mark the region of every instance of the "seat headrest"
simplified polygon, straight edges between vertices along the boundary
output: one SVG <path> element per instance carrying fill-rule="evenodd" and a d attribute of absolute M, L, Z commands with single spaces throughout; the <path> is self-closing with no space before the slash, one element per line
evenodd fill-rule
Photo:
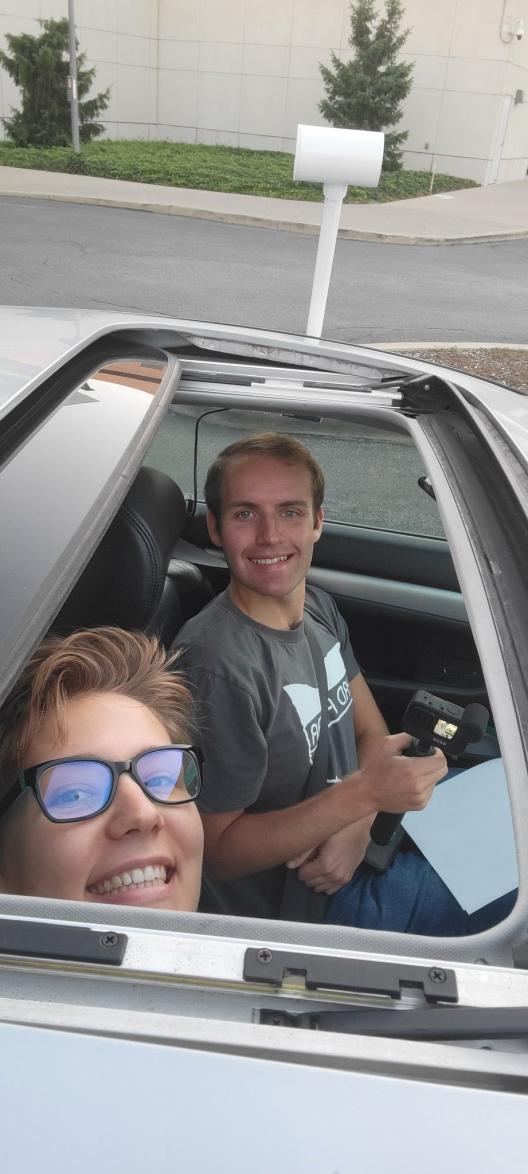
<path fill-rule="evenodd" d="M 143 467 L 139 472 L 102 541 L 84 570 L 53 625 L 58 630 L 106 625 L 115 625 L 130 629 L 148 630 L 163 591 L 172 549 L 183 533 L 186 520 L 186 504 L 181 490 L 169 476 L 153 468 Z"/>

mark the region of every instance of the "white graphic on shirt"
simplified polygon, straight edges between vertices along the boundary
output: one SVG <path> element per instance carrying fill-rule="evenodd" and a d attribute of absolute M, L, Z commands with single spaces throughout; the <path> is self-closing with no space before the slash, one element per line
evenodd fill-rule
<path fill-rule="evenodd" d="M 307 743 L 310 763 L 312 763 L 319 738 L 321 715 L 320 697 L 318 688 L 302 683 L 295 683 L 283 687 L 294 707 L 301 724 Z M 329 651 L 324 658 L 328 690 L 328 723 L 329 727 L 341 720 L 351 707 L 352 701 L 345 668 L 338 642 Z"/>

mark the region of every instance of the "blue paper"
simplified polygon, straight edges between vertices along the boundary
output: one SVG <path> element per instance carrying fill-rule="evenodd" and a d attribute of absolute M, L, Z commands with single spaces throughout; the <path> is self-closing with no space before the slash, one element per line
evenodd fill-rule
<path fill-rule="evenodd" d="M 444 881 L 464 909 L 471 913 L 516 888 L 518 883 L 517 862 L 508 791 L 502 759 L 496 758 L 464 771 L 437 786 L 429 803 L 423 811 L 407 813 L 403 822 L 405 829 Z"/>

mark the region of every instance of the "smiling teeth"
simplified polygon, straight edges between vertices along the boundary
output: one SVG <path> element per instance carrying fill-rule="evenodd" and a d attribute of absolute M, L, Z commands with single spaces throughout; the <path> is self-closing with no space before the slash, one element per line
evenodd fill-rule
<path fill-rule="evenodd" d="M 276 563 L 283 562 L 287 561 L 289 557 L 287 554 L 282 556 L 276 556 L 272 558 L 255 558 L 251 560 L 258 565 L 272 565 Z"/>
<path fill-rule="evenodd" d="M 106 895 L 111 892 L 116 891 L 124 887 L 143 885 L 150 885 L 155 881 L 166 883 L 167 871 L 165 866 L 149 865 L 144 868 L 135 868 L 130 872 L 126 871 L 89 887 L 88 891 L 98 895 Z"/>

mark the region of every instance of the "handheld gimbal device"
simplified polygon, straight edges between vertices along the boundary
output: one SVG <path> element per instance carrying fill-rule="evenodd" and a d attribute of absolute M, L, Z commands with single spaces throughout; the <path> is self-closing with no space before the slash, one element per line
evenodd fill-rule
<path fill-rule="evenodd" d="M 474 702 L 463 708 L 422 690 L 418 690 L 413 696 L 406 709 L 403 720 L 403 730 L 413 736 L 413 743 L 403 752 L 405 756 L 424 757 L 432 754 L 437 746 L 450 758 L 456 759 L 469 744 L 480 740 L 486 729 L 490 713 L 482 706 Z M 384 871 L 392 862 L 403 837 L 401 822 L 405 813 L 400 814 L 381 812 L 376 816 L 371 829 L 371 842 L 364 859 L 377 871 Z"/>

